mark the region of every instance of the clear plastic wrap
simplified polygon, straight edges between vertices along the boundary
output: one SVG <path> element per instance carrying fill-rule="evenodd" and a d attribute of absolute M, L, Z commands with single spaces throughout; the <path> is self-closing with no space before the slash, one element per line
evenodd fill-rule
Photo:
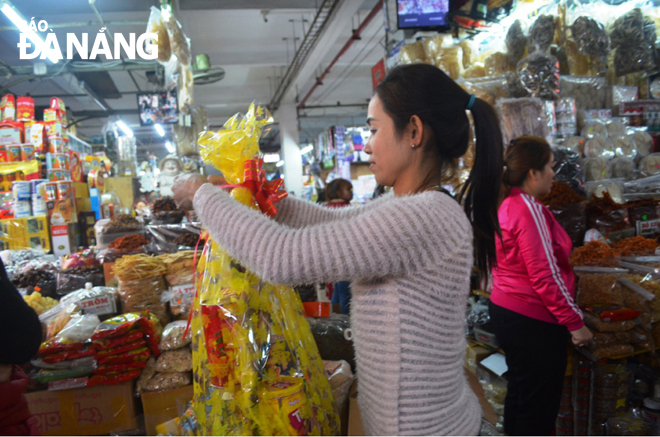
<path fill-rule="evenodd" d="M 182 372 L 180 373 L 156 373 L 149 381 L 146 386 L 146 391 L 157 391 L 170 390 L 190 385 L 192 380 L 191 377 L 190 372 Z"/>
<path fill-rule="evenodd" d="M 588 140 L 597 137 L 607 138 L 609 134 L 606 123 L 596 120 L 595 120 L 586 124 L 582 130 L 581 136 Z"/>
<path fill-rule="evenodd" d="M 652 152 L 653 148 L 653 139 L 649 133 L 641 131 L 636 131 L 631 136 L 636 146 L 637 156 L 642 157 L 646 157 Z"/>
<path fill-rule="evenodd" d="M 511 64 L 508 59 L 507 54 L 500 52 L 495 52 L 488 56 L 484 60 L 484 67 L 486 72 L 486 76 L 489 77 L 502 75 L 508 72 L 513 72 L 515 69 L 515 64 Z"/>
<path fill-rule="evenodd" d="M 425 38 L 423 41 L 423 46 L 425 58 L 429 60 L 434 60 L 438 53 L 440 48 L 449 46 L 453 45 L 453 38 L 451 34 L 439 34 L 432 37 Z"/>
<path fill-rule="evenodd" d="M 174 350 L 164 351 L 158 358 L 156 368 L 157 372 L 169 373 L 174 372 L 188 372 L 192 370 L 192 353 L 190 349 L 186 347 Z"/>
<path fill-rule="evenodd" d="M 607 160 L 614 158 L 615 156 L 614 146 L 612 142 L 609 138 L 601 136 L 594 136 L 586 141 L 584 149 L 584 153 L 585 157 L 590 158 L 603 158 Z"/>
<path fill-rule="evenodd" d="M 187 112 L 191 107 L 194 102 L 193 92 L 194 80 L 192 68 L 190 66 L 180 65 L 179 70 L 179 74 L 177 82 L 178 92 L 177 100 L 180 111 Z"/>
<path fill-rule="evenodd" d="M 633 73 L 653 70 L 655 67 L 653 46 L 645 44 L 632 46 L 623 46 L 619 47 L 615 50 L 614 61 L 615 72 L 618 77 Z"/>
<path fill-rule="evenodd" d="M 550 15 L 540 15 L 531 27 L 529 31 L 529 52 L 538 51 L 548 51 L 553 41 L 555 36 L 556 20 L 554 16 Z"/>
<path fill-rule="evenodd" d="M 434 60 L 434 65 L 439 68 L 452 78 L 455 80 L 462 76 L 463 70 L 463 49 L 459 46 L 454 46 L 450 47 L 444 47 L 440 48 Z"/>
<path fill-rule="evenodd" d="M 600 109 L 605 108 L 607 101 L 607 83 L 605 78 L 582 76 L 560 76 L 560 84 L 561 96 L 575 98 L 578 109 Z"/>
<path fill-rule="evenodd" d="M 518 61 L 522 59 L 526 51 L 528 43 L 528 39 L 523 30 L 521 20 L 516 20 L 510 27 L 507 33 L 505 40 L 507 51 L 508 60 L 511 65 L 515 65 Z"/>
<path fill-rule="evenodd" d="M 576 303 L 581 307 L 592 305 L 598 305 L 621 306 L 625 305 L 625 294 L 621 287 L 617 282 L 619 278 L 623 277 L 628 272 L 624 269 L 600 267 L 579 267 L 574 267 L 574 272 L 579 278 L 576 295 Z"/>
<path fill-rule="evenodd" d="M 645 177 L 659 175 L 660 173 L 660 153 L 652 153 L 642 159 L 639 163 L 638 169 L 639 169 L 641 175 Z"/>
<path fill-rule="evenodd" d="M 463 74 L 463 78 L 466 79 L 482 78 L 486 76 L 486 71 L 484 65 L 481 63 L 475 63 L 464 70 Z"/>
<path fill-rule="evenodd" d="M 618 137 L 627 135 L 627 128 L 623 121 L 619 120 L 615 120 L 613 119 L 606 123 L 608 133 L 608 137 L 612 139 Z"/>
<path fill-rule="evenodd" d="M 214 240 L 208 239 L 198 267 L 197 294 L 194 304 L 191 324 L 195 391 L 192 408 L 202 435 L 289 435 L 303 433 L 310 435 L 335 435 L 339 433 L 339 418 L 334 405 L 333 395 L 299 297 L 292 288 L 267 284 L 233 260 Z M 273 122 L 265 108 L 252 105 L 244 117 L 237 115 L 224 124 L 224 130 L 200 134 L 200 153 L 205 162 L 219 169 L 231 184 L 245 183 L 245 166 L 255 164 L 258 172 L 261 166 L 252 160 L 259 157 L 258 143 L 262 126 Z M 259 205 L 250 190 L 234 190 L 231 195 L 242 203 L 272 214 L 273 210 L 265 204 Z M 159 378 L 158 373 L 149 385 Z"/>
<path fill-rule="evenodd" d="M 401 60 L 402 64 L 426 63 L 427 61 L 424 51 L 424 47 L 422 41 L 417 41 L 417 42 L 401 46 L 400 51 Z"/>
<path fill-rule="evenodd" d="M 190 65 L 191 59 L 190 43 L 183 32 L 181 25 L 170 11 L 161 13 L 169 36 L 169 41 L 172 53 L 177 57 L 182 64 L 187 66 Z"/>
<path fill-rule="evenodd" d="M 587 192 L 587 198 L 591 200 L 593 195 L 601 199 L 603 197 L 603 193 L 607 192 L 613 201 L 619 204 L 625 203 L 623 181 L 621 180 L 608 179 L 604 180 L 588 182 L 585 184 Z"/>
<path fill-rule="evenodd" d="M 586 214 L 586 202 L 580 202 L 574 204 L 562 206 L 554 206 L 548 207 L 557 221 L 568 234 L 575 248 L 583 243 L 587 225 Z"/>
<path fill-rule="evenodd" d="M 636 156 L 636 145 L 630 136 L 626 135 L 620 135 L 622 136 L 611 137 L 611 141 L 613 144 L 614 151 L 616 156 L 626 158 L 633 160 Z"/>
<path fill-rule="evenodd" d="M 585 158 L 583 161 L 583 166 L 585 170 L 585 180 L 588 182 L 605 180 L 611 178 L 611 169 L 608 162 L 606 158 L 598 157 L 593 158 Z"/>
<path fill-rule="evenodd" d="M 571 27 L 571 31 L 573 38 L 577 44 L 581 54 L 591 56 L 606 56 L 609 50 L 610 39 L 602 24 L 587 16 L 581 16 L 576 19 Z"/>
<path fill-rule="evenodd" d="M 151 357 L 146 361 L 146 365 L 140 376 L 137 381 L 136 386 L 136 390 L 138 394 L 140 394 L 146 391 L 150 381 L 156 373 L 156 358 Z"/>
<path fill-rule="evenodd" d="M 185 335 L 188 322 L 183 320 L 170 322 L 164 329 L 161 337 L 160 348 L 161 351 L 168 351 L 181 348 L 191 343 L 192 338 L 190 330 L 188 330 L 187 335 Z"/>
<path fill-rule="evenodd" d="M 610 161 L 611 174 L 612 178 L 618 178 L 623 179 L 627 181 L 634 179 L 636 171 L 636 168 L 634 160 L 626 157 L 617 157 Z"/>
<path fill-rule="evenodd" d="M 340 361 L 324 361 L 324 367 L 326 371 L 334 398 L 337 411 L 343 412 L 346 406 L 351 386 L 355 378 L 350 366 L 348 362 L 342 360 Z"/>
<path fill-rule="evenodd" d="M 150 225 L 146 227 L 146 234 L 147 238 L 150 242 L 165 243 L 169 243 L 180 237 L 190 238 L 189 235 L 194 235 L 198 239 L 201 233 L 201 223 L 181 223 L 183 224 L 169 225 Z"/>
<path fill-rule="evenodd" d="M 462 59 L 462 66 L 464 70 L 475 64 L 477 56 L 478 49 L 478 45 L 473 39 L 467 39 L 462 41 L 457 45 L 461 47 L 463 56 Z"/>
<path fill-rule="evenodd" d="M 166 307 L 161 301 L 161 294 L 167 289 L 163 275 L 167 272 L 167 268 L 162 260 L 157 257 L 152 257 L 145 255 L 130 255 L 120 259 L 115 263 L 114 271 L 119 283 L 118 292 L 122 306 L 123 312 L 137 312 L 147 310 L 156 316 L 163 326 L 169 322 L 169 316 Z"/>
<path fill-rule="evenodd" d="M 582 156 L 584 153 L 585 138 L 578 136 L 573 136 L 565 139 L 562 146 Z"/>
<path fill-rule="evenodd" d="M 158 35 L 157 45 L 158 47 L 158 59 L 161 63 L 165 63 L 170 60 L 172 53 L 168 31 L 162 16 L 161 10 L 153 6 L 150 8 L 150 14 L 147 26 L 147 33 L 154 33 Z"/>
<path fill-rule="evenodd" d="M 650 427 L 644 420 L 640 411 L 636 409 L 632 409 L 622 416 L 607 418 L 606 427 L 606 435 L 611 436 L 643 436 L 650 435 Z"/>
<path fill-rule="evenodd" d="M 521 98 L 519 99 L 500 99 L 497 104 L 501 117 L 503 127 L 504 143 L 507 144 L 513 139 L 525 135 L 534 135 L 546 138 L 550 137 L 554 130 L 553 121 L 548 115 L 545 102 L 537 98 Z"/>
<path fill-rule="evenodd" d="M 555 162 L 553 169 L 555 173 L 555 180 L 558 182 L 565 182 L 577 193 L 582 196 L 585 196 L 584 180 L 580 156 L 578 153 L 564 147 L 556 147 L 552 149 Z"/>
<path fill-rule="evenodd" d="M 578 129 L 577 126 L 577 108 L 575 99 L 563 97 L 555 102 L 555 109 L 557 129 L 557 135 L 560 137 L 572 137 L 576 135 Z"/>
<path fill-rule="evenodd" d="M 537 51 L 518 62 L 516 70 L 525 89 L 530 93 L 532 97 L 537 97 L 549 100 L 555 100 L 559 98 L 560 94 L 560 89 L 559 82 L 560 76 L 559 63 L 556 57 L 542 51 Z"/>
<path fill-rule="evenodd" d="M 645 43 L 650 44 L 655 44 L 655 26 L 649 27 L 640 8 L 634 8 L 614 21 L 609 30 L 610 37 L 613 48 L 621 46 L 629 47 Z"/>
<path fill-rule="evenodd" d="M 168 254 L 160 256 L 167 268 L 166 278 L 169 285 L 181 285 L 194 283 L 194 275 L 195 267 L 194 263 L 195 259 L 195 251 L 191 250 L 187 250 L 183 251 L 180 251 L 173 254 Z"/>
<path fill-rule="evenodd" d="M 495 106 L 497 100 L 504 97 L 512 97 L 511 92 L 509 87 L 510 83 L 510 77 L 506 75 L 500 75 L 502 76 L 477 78 L 471 79 L 465 79 L 458 82 L 468 93 L 475 94 L 475 96 Z"/>

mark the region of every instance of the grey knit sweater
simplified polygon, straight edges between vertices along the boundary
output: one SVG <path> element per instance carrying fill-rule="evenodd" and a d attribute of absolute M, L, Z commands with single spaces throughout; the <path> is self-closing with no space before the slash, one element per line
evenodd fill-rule
<path fill-rule="evenodd" d="M 274 220 L 231 199 L 224 191 L 207 184 L 200 188 L 194 199 L 195 210 L 212 236 L 227 252 L 265 280 L 277 284 L 301 284 L 319 282 L 352 281 L 351 323 L 353 328 L 359 381 L 358 399 L 366 433 L 370 435 L 476 435 L 480 428 L 480 406 L 463 373 L 463 359 L 465 351 L 464 320 L 472 261 L 472 232 L 470 223 L 459 205 L 447 195 L 433 191 L 405 197 L 385 196 L 362 207 L 331 209 L 290 197 L 277 204 L 278 213 Z"/>

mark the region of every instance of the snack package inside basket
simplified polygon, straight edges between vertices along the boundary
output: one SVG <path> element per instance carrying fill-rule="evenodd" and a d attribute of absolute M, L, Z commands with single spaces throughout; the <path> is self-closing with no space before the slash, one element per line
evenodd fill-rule
<path fill-rule="evenodd" d="M 340 431 L 339 417 L 335 408 L 331 389 L 298 294 L 290 287 L 266 284 L 234 260 L 209 237 L 200 258 L 191 326 L 192 334 L 194 396 L 191 410 L 185 414 L 194 416 L 199 433 L 206 435 L 338 435 Z M 242 203 L 270 215 L 275 214 L 276 202 L 284 196 L 279 187 L 265 180 L 260 159 L 258 143 L 262 127 L 273 121 L 266 109 L 252 104 L 245 116 L 237 114 L 228 121 L 219 132 L 201 132 L 199 142 L 202 159 L 220 170 L 233 188 L 230 196 Z M 186 373 L 160 373 L 149 381 L 148 390 L 157 385 L 179 383 Z"/>

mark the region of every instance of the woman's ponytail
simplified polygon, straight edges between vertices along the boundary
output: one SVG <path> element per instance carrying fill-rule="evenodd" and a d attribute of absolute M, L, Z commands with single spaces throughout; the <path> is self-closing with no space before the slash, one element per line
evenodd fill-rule
<path fill-rule="evenodd" d="M 487 279 L 489 271 L 496 263 L 495 236 L 501 234 L 498 218 L 498 210 L 502 180 L 503 162 L 503 141 L 499 121 L 494 109 L 486 102 L 476 97 L 470 109 L 474 121 L 475 143 L 475 157 L 471 172 L 458 197 L 473 225 L 476 263 L 482 279 Z"/>

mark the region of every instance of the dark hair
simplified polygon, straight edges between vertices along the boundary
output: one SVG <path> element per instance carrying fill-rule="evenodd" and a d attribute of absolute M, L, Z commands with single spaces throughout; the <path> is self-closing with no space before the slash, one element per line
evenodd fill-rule
<path fill-rule="evenodd" d="M 384 109 L 393 119 L 397 135 L 402 135 L 414 115 L 418 116 L 430 134 L 427 138 L 424 148 L 439 162 L 438 175 L 446 174 L 447 170 L 455 168 L 458 158 L 466 153 L 471 130 L 466 110 L 472 96 L 438 68 L 425 64 L 402 65 L 392 69 L 376 89 L 376 93 L 382 102 Z M 500 234 L 497 210 L 500 192 L 503 163 L 503 146 L 499 120 L 493 108 L 480 98 L 475 98 L 470 110 L 474 121 L 474 132 L 476 137 L 475 154 L 473 168 L 458 197 L 473 225 L 475 242 L 475 258 L 482 279 L 487 280 L 488 273 L 496 261 L 495 236 Z"/>
<path fill-rule="evenodd" d="M 339 199 L 339 192 L 345 187 L 352 187 L 352 182 L 342 178 L 338 178 L 331 181 L 326 187 L 326 199 L 329 201 Z"/>
<path fill-rule="evenodd" d="M 502 189 L 501 200 L 507 197 L 512 187 L 521 187 L 528 175 L 530 170 L 537 170 L 542 171 L 551 159 L 552 151 L 550 146 L 545 139 L 535 136 L 521 136 L 511 141 L 505 152 L 504 161 L 505 168 L 502 179 Z"/>

